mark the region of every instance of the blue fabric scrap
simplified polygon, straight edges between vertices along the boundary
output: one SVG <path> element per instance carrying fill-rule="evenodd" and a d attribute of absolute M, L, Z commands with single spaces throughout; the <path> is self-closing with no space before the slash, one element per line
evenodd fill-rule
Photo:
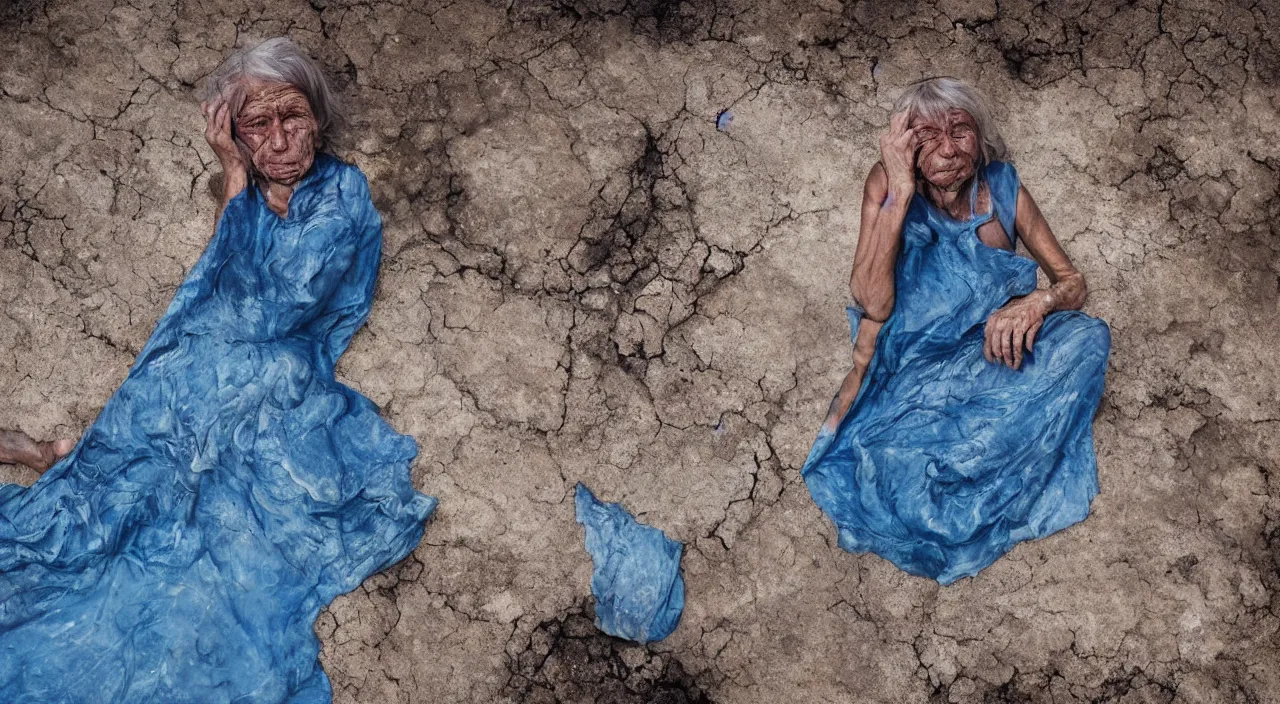
<path fill-rule="evenodd" d="M 734 116 L 730 110 L 726 109 L 717 114 L 716 125 L 717 130 L 722 131 L 727 131 L 728 128 L 732 123 Z"/>
<path fill-rule="evenodd" d="M 684 584 L 680 571 L 683 544 L 666 537 L 661 530 L 638 523 L 620 504 L 600 502 L 583 484 L 578 483 L 575 497 L 576 519 L 585 529 L 587 550 L 593 561 L 592 591 L 595 598 L 596 625 L 602 631 L 613 636 L 643 643 L 662 640 L 672 633 L 678 624 L 684 605 Z"/>

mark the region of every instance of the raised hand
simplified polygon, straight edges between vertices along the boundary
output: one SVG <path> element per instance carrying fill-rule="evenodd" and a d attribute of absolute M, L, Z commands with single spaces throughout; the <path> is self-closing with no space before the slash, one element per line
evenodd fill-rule
<path fill-rule="evenodd" d="M 1023 350 L 1032 351 L 1036 335 L 1043 324 L 1044 317 L 1051 309 L 1046 292 L 1042 291 L 1014 299 L 990 315 L 984 327 L 984 357 L 990 362 L 1001 362 L 1015 370 L 1019 369 L 1023 360 Z"/>
<path fill-rule="evenodd" d="M 919 139 L 914 130 L 908 127 L 907 112 L 899 112 L 892 116 L 889 130 L 881 136 L 880 141 L 882 159 L 888 180 L 890 193 L 901 195 L 915 193 L 915 154 Z"/>
<path fill-rule="evenodd" d="M 205 137 L 221 164 L 224 174 L 223 200 L 224 204 L 241 191 L 248 184 L 248 168 L 232 134 L 232 124 L 229 106 L 224 99 L 218 98 L 208 102 L 202 102 L 201 110 L 207 121 Z"/>

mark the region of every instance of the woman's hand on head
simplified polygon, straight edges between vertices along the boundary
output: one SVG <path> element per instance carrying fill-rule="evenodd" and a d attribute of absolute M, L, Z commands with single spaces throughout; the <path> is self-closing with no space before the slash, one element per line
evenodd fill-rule
<path fill-rule="evenodd" d="M 208 143 L 214 151 L 225 171 L 229 173 L 234 168 L 244 168 L 243 159 L 235 143 L 231 128 L 231 118 L 226 101 L 219 98 L 201 104 L 202 114 L 206 117 L 207 121 L 205 136 Z"/>
<path fill-rule="evenodd" d="M 232 134 L 232 122 L 229 106 L 225 100 L 218 98 L 201 104 L 201 110 L 207 121 L 205 136 L 208 143 L 215 153 L 224 172 L 224 202 L 228 201 L 247 185 L 247 166 Z"/>
<path fill-rule="evenodd" d="M 911 195 L 915 189 L 915 155 L 919 141 L 914 129 L 908 127 L 908 117 L 906 112 L 898 112 L 891 117 L 890 129 L 880 137 L 881 158 L 888 179 L 889 191 L 896 195 Z"/>
<path fill-rule="evenodd" d="M 984 357 L 990 362 L 1000 362 L 1016 370 L 1022 365 L 1024 348 L 1027 352 L 1032 351 L 1035 338 L 1049 309 L 1046 305 L 1045 292 L 1040 291 L 1029 295 L 1013 299 L 988 317 L 984 330 Z"/>

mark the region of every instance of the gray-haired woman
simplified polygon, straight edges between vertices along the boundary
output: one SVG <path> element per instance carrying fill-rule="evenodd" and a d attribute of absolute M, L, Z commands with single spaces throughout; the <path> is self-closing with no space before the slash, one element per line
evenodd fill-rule
<path fill-rule="evenodd" d="M 1100 399 L 1111 338 L 1106 324 L 1078 312 L 1085 298 L 1085 285 L 1007 157 L 1004 143 L 980 95 L 972 87 L 951 78 L 932 78 L 910 85 L 896 103 L 889 131 L 880 140 L 881 161 L 872 168 L 863 192 L 862 221 L 850 284 L 855 303 L 849 310 L 854 345 L 853 366 L 836 397 L 802 472 L 816 502 L 838 524 L 840 545 L 851 552 L 874 551 L 910 572 L 948 582 L 977 573 L 1020 540 L 1048 535 L 1084 518 L 1097 488 L 1091 421 Z M 1037 266 L 1045 271 L 1052 285 L 1037 291 Z M 1032 259 L 1017 256 L 1013 250 L 1020 237 Z"/>
<path fill-rule="evenodd" d="M 323 605 L 414 549 L 436 500 L 414 491 L 407 471 L 417 447 L 382 421 L 372 402 L 334 379 L 334 365 L 369 312 L 379 259 L 381 223 L 360 170 L 318 151 L 335 119 L 325 76 L 289 41 L 275 38 L 229 59 L 210 79 L 206 134 L 225 171 L 222 205 L 213 239 L 178 291 L 124 382 L 76 447 L 29 488 L 0 487 L 0 702 L 328 702 L 330 685 L 318 664 L 313 622 Z"/>
<path fill-rule="evenodd" d="M 230 57 L 207 81 L 207 97 L 201 108 L 208 121 L 205 136 L 223 167 L 223 182 L 212 181 L 224 205 L 247 186 L 250 175 L 260 184 L 268 207 L 284 218 L 292 189 L 311 167 L 316 151 L 325 147 L 331 140 L 341 117 L 327 80 L 316 64 L 286 38 L 274 38 Z"/>

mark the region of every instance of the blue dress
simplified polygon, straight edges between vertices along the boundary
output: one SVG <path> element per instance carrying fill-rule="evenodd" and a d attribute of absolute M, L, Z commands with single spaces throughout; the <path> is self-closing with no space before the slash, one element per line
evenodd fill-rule
<path fill-rule="evenodd" d="M 335 381 L 334 365 L 369 312 L 380 252 L 381 223 L 359 169 L 321 154 L 296 188 L 285 219 L 270 211 L 253 185 L 231 200 L 208 247 L 179 290 L 123 383 L 74 450 L 29 488 L 0 485 L 0 701 L 10 704 L 329 703 L 330 686 L 317 660 L 319 645 L 312 626 L 321 607 L 406 555 L 418 544 L 436 499 L 414 492 L 407 472 L 417 446 L 385 424 L 371 400 Z"/>
<path fill-rule="evenodd" d="M 1111 338 L 1106 323 L 1076 311 L 1051 312 L 1017 372 L 983 357 L 984 322 L 1011 298 L 1036 290 L 1036 262 L 981 243 L 975 230 L 993 216 L 1012 236 L 1019 183 L 1014 167 L 997 161 L 984 169 L 994 211 L 965 222 L 954 220 L 916 194 L 902 229 L 903 244 L 896 267 L 894 310 L 877 337 L 874 355 L 854 402 L 833 432 L 821 431 L 801 472 L 815 501 L 838 528 L 840 546 L 851 552 L 875 552 L 908 572 L 947 584 L 985 568 L 1019 541 L 1046 536 L 1084 519 L 1098 490 L 1091 420 L 1100 400 Z M 861 311 L 850 307 L 850 319 L 855 340 Z"/>

